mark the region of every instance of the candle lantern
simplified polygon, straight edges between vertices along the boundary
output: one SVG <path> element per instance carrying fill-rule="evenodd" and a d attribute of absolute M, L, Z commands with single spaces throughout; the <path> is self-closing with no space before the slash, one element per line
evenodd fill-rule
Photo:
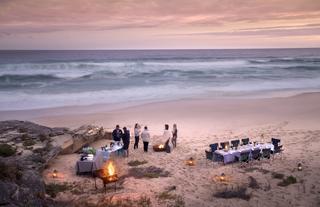
<path fill-rule="evenodd" d="M 194 157 L 190 157 L 186 162 L 186 164 L 190 166 L 194 166 L 195 164 L 195 160 L 192 158 Z"/>
<path fill-rule="evenodd" d="M 55 168 L 55 170 L 53 170 L 52 176 L 53 178 L 57 178 L 58 176 L 58 172 Z"/>
<path fill-rule="evenodd" d="M 157 152 L 161 152 L 165 151 L 165 148 L 163 144 L 157 144 L 159 145 L 154 145 L 153 148 L 154 151 Z"/>
<path fill-rule="evenodd" d="M 225 182 L 226 180 L 226 175 L 223 173 L 222 173 L 219 178 L 220 182 Z"/>
<path fill-rule="evenodd" d="M 298 163 L 298 171 L 302 171 L 302 164 L 300 163 Z"/>

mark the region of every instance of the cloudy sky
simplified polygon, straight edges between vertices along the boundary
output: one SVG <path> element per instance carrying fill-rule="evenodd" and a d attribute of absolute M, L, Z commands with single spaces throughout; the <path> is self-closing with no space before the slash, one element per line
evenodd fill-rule
<path fill-rule="evenodd" d="M 281 47 L 320 47 L 320 0 L 0 0 L 0 49 L 140 49 L 213 48 L 258 48 Z"/>

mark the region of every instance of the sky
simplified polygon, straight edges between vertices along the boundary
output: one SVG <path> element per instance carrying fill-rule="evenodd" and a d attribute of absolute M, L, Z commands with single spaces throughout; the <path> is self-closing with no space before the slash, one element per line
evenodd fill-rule
<path fill-rule="evenodd" d="M 320 47 L 320 0 L 0 0 L 0 49 L 211 49 L 234 48 L 295 48 Z"/>

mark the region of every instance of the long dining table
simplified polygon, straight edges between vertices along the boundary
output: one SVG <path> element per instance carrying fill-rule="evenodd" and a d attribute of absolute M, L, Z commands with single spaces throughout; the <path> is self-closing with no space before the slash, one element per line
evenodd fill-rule
<path fill-rule="evenodd" d="M 239 158 L 241 153 L 244 152 L 250 152 L 254 150 L 259 149 L 261 150 L 267 148 L 271 149 L 271 151 L 274 151 L 274 145 L 270 143 L 260 143 L 256 144 L 249 144 L 240 146 L 239 145 L 237 149 L 231 148 L 226 151 L 224 150 L 216 150 L 214 153 L 218 154 L 223 156 L 223 159 L 225 164 L 234 162 L 237 159 L 235 158 Z"/>
<path fill-rule="evenodd" d="M 102 169 L 104 164 L 110 157 L 111 153 L 115 153 L 123 148 L 123 145 L 120 143 L 115 143 L 112 147 L 106 148 L 102 150 L 97 150 L 95 156 L 90 158 L 91 159 L 81 160 L 77 161 L 76 166 L 76 172 L 77 174 L 84 173 L 92 172 L 93 171 Z"/>

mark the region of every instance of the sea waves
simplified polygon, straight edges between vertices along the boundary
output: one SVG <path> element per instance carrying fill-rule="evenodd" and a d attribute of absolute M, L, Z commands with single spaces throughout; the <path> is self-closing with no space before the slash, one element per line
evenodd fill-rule
<path fill-rule="evenodd" d="M 142 101 L 155 101 L 170 100 L 197 96 L 230 97 L 241 97 L 253 94 L 268 94 L 265 92 L 298 91 L 320 91 L 320 56 L 315 55 L 314 49 L 311 55 L 300 55 L 296 50 L 293 56 L 285 55 L 283 50 L 279 56 L 267 50 L 259 56 L 248 54 L 244 57 L 239 57 L 235 51 L 230 52 L 224 51 L 227 55 L 218 57 L 208 54 L 208 51 L 192 51 L 196 55 L 191 55 L 185 51 L 178 51 L 171 56 L 163 56 L 164 52 L 154 51 L 145 56 L 141 55 L 137 58 L 135 53 L 131 52 L 129 56 L 120 52 L 124 58 L 122 59 L 117 56 L 113 59 L 110 53 L 107 59 L 100 52 L 98 57 L 91 58 L 95 55 L 77 57 L 72 51 L 69 58 L 65 54 L 62 59 L 60 52 L 53 52 L 50 57 L 55 56 L 54 61 L 45 59 L 43 54 L 37 62 L 38 55 L 33 55 L 22 62 L 2 60 L 0 66 L 0 104 L 1 110 L 8 110 L 38 108 L 54 107 L 70 105 L 84 105 L 100 103 L 122 103 Z"/>

